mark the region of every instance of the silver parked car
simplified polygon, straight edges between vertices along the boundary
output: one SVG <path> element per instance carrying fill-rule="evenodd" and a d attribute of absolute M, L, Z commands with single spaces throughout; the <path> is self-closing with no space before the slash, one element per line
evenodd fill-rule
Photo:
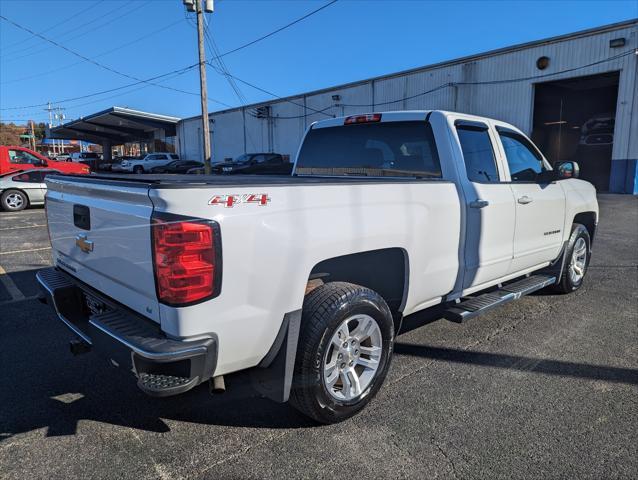
<path fill-rule="evenodd" d="M 17 211 L 22 210 L 30 205 L 43 205 L 47 187 L 44 180 L 47 175 L 52 174 L 60 174 L 60 171 L 52 169 L 44 169 L 40 168 L 8 173 L 0 177 L 0 206 L 7 211 Z"/>

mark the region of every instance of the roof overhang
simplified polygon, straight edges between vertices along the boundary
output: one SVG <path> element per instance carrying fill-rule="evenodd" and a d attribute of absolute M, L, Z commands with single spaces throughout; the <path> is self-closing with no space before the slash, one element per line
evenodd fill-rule
<path fill-rule="evenodd" d="M 50 138 L 61 139 L 76 139 L 96 143 L 101 143 L 108 140 L 114 145 L 118 145 L 131 142 L 148 141 L 154 139 L 154 130 L 163 129 L 168 137 L 176 135 L 176 126 L 180 119 L 176 117 L 162 115 L 119 107 L 112 107 L 50 129 Z"/>

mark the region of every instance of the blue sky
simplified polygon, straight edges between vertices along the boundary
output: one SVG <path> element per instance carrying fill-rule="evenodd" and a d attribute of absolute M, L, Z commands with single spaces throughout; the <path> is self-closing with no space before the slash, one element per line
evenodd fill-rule
<path fill-rule="evenodd" d="M 339 1 L 313 16 L 267 39 L 224 57 L 225 64 L 232 75 L 281 96 L 307 91 L 442 61 L 480 52 L 638 17 L 638 1 L 544 1 L 526 2 L 500 1 Z M 70 0 L 64 1 L 0 0 L 1 15 L 121 74 L 95 66 L 0 19 L 0 120 L 21 122 L 30 119 L 43 122 L 48 116 L 41 106 L 29 107 L 50 101 L 57 102 L 135 83 L 130 77 L 147 79 L 197 63 L 196 32 L 192 13 L 187 19 L 181 0 Z M 214 13 L 208 16 L 209 30 L 220 52 L 226 52 L 272 31 L 323 5 L 328 1 L 216 0 Z M 199 97 L 143 83 L 96 96 L 59 103 L 69 120 L 115 105 L 182 117 L 196 115 L 199 111 Z M 223 76 L 208 68 L 209 97 L 231 106 L 243 104 Z M 199 91 L 197 70 L 193 69 L 181 75 L 157 79 L 165 86 L 195 93 Z M 236 81 L 243 97 L 250 103 L 273 98 L 263 92 Z M 209 111 L 227 108 L 210 100 Z"/>

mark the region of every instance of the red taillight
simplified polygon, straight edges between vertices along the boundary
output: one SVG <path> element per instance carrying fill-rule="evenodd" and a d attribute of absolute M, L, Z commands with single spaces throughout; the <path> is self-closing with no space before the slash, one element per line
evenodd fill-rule
<path fill-rule="evenodd" d="M 212 298 L 219 294 L 221 285 L 221 246 L 218 224 L 213 221 L 194 219 L 180 220 L 185 217 L 165 218 L 153 218 L 152 230 L 154 265 L 156 285 L 159 301 L 165 304 L 175 306 L 184 306 Z"/>
<path fill-rule="evenodd" d="M 362 123 L 366 123 L 379 122 L 381 119 L 381 113 L 376 113 L 372 114 L 357 115 L 346 117 L 344 124 L 345 125 Z"/>

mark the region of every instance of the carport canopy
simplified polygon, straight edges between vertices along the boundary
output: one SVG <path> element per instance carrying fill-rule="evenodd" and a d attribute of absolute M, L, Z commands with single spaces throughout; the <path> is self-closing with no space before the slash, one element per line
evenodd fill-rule
<path fill-rule="evenodd" d="M 155 132 L 160 129 L 164 130 L 164 137 L 171 137 L 176 135 L 176 126 L 180 119 L 175 117 L 151 113 L 115 106 L 50 129 L 50 138 L 61 139 L 76 139 L 104 145 L 121 145 L 125 143 L 152 141 L 155 137 Z"/>

